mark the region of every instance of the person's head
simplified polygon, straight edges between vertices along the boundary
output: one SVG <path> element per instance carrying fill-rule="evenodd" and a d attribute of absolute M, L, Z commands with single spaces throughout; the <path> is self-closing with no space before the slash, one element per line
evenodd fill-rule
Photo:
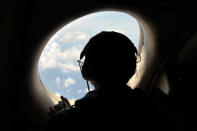
<path fill-rule="evenodd" d="M 98 83 L 104 83 L 123 84 L 127 85 L 126 84 L 130 78 L 134 75 L 136 68 L 136 58 L 137 50 L 133 43 L 129 40 L 130 39 L 122 34 L 115 32 L 102 32 L 98 34 L 91 38 L 83 50 L 80 55 L 80 60 L 81 58 L 85 57 L 84 63 L 82 67 L 82 75 L 84 79 L 97 82 Z"/>

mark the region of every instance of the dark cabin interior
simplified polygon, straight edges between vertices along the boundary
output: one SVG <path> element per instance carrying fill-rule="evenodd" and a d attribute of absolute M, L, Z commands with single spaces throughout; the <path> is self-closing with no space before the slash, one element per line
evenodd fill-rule
<path fill-rule="evenodd" d="M 53 105 L 50 95 L 43 86 L 38 76 L 37 66 L 39 58 L 47 40 L 60 28 L 75 19 L 94 12 L 103 11 L 120 11 L 128 13 L 138 20 L 140 27 L 140 40 L 138 49 L 142 57 L 142 61 L 138 67 L 135 79 L 134 87 L 141 87 L 155 98 L 155 100 L 158 104 L 158 108 L 162 114 L 170 119 L 178 131 L 189 131 L 196 130 L 195 119 L 196 112 L 195 108 L 197 61 L 196 57 L 197 55 L 197 18 L 196 14 L 197 10 L 197 2 L 191 0 L 175 1 L 133 0 L 87 0 L 79 1 L 75 0 L 67 1 L 47 1 L 31 0 L 25 1 L 8 0 L 0 2 L 0 9 L 1 19 L 0 24 L 1 34 L 0 45 L 1 43 L 0 53 L 1 65 L 0 63 L 1 80 L 0 84 L 1 110 L 1 127 L 7 130 L 14 130 L 18 129 L 27 131 L 36 130 L 42 130 L 44 125 L 48 119 L 47 114 L 49 106 Z"/>

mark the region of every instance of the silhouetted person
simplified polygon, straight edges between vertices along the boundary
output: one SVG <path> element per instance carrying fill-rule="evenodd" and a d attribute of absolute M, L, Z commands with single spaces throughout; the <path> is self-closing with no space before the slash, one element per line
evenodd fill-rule
<path fill-rule="evenodd" d="M 155 107 L 151 97 L 138 88 L 132 89 L 126 85 L 130 78 L 135 74 L 136 66 L 136 60 L 137 50 L 132 42 L 125 36 L 119 33 L 115 32 L 102 32 L 91 38 L 83 50 L 80 55 L 80 60 L 85 57 L 84 63 L 81 68 L 82 75 L 84 79 L 91 82 L 94 86 L 95 90 L 88 92 L 83 98 L 76 101 L 74 106 L 70 106 L 68 101 L 62 97 L 63 101 L 63 106 L 56 106 L 55 108 L 51 108 L 51 115 L 47 125 L 46 130 L 81 130 L 117 130 L 117 129 L 121 130 L 148 131 L 146 130 L 155 131 L 160 131 L 165 129 L 165 123 L 162 123 L 162 119 L 160 118 L 155 110 Z M 61 107 L 58 109 L 56 108 Z"/>

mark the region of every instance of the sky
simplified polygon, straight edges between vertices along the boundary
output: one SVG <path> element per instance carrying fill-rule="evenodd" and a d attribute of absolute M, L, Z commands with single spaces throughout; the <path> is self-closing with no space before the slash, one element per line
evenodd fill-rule
<path fill-rule="evenodd" d="M 62 96 L 66 97 L 70 100 L 76 100 L 82 98 L 88 91 L 87 87 L 86 82 L 82 77 L 78 63 L 75 61 L 79 60 L 80 53 L 83 49 L 86 44 L 91 37 L 103 31 L 115 31 L 121 33 L 125 35 L 134 43 L 137 48 L 138 46 L 140 32 L 139 34 L 139 26 L 136 20 L 131 16 L 125 13 L 121 12 L 109 11 L 99 12 L 90 14 L 77 19 L 73 21 L 66 25 L 54 34 L 47 43 L 40 57 L 38 65 L 38 70 L 40 77 L 46 88 L 48 88 L 51 92 L 57 96 Z M 90 84 L 91 89 L 93 89 L 92 85 Z"/>

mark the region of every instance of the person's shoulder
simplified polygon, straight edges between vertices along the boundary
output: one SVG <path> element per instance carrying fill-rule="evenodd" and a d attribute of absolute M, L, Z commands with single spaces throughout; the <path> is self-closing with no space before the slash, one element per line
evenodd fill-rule
<path fill-rule="evenodd" d="M 131 91 L 133 95 L 140 97 L 149 97 L 151 96 L 147 93 L 146 93 L 144 89 L 137 87 L 133 89 L 131 90 L 133 91 Z"/>
<path fill-rule="evenodd" d="M 94 90 L 89 92 L 84 96 L 84 97 L 75 101 L 75 106 L 80 108 L 81 107 L 91 106 L 93 104 L 98 103 L 95 101 L 98 101 L 98 92 Z"/>
<path fill-rule="evenodd" d="M 141 88 L 138 87 L 133 89 L 132 90 L 130 94 L 132 94 L 130 96 L 133 101 L 134 102 L 138 105 L 143 106 L 141 105 L 145 106 L 149 106 L 147 105 L 151 106 L 155 105 L 154 104 L 153 98 L 152 98 L 150 94 L 149 94 L 144 90 Z"/>

